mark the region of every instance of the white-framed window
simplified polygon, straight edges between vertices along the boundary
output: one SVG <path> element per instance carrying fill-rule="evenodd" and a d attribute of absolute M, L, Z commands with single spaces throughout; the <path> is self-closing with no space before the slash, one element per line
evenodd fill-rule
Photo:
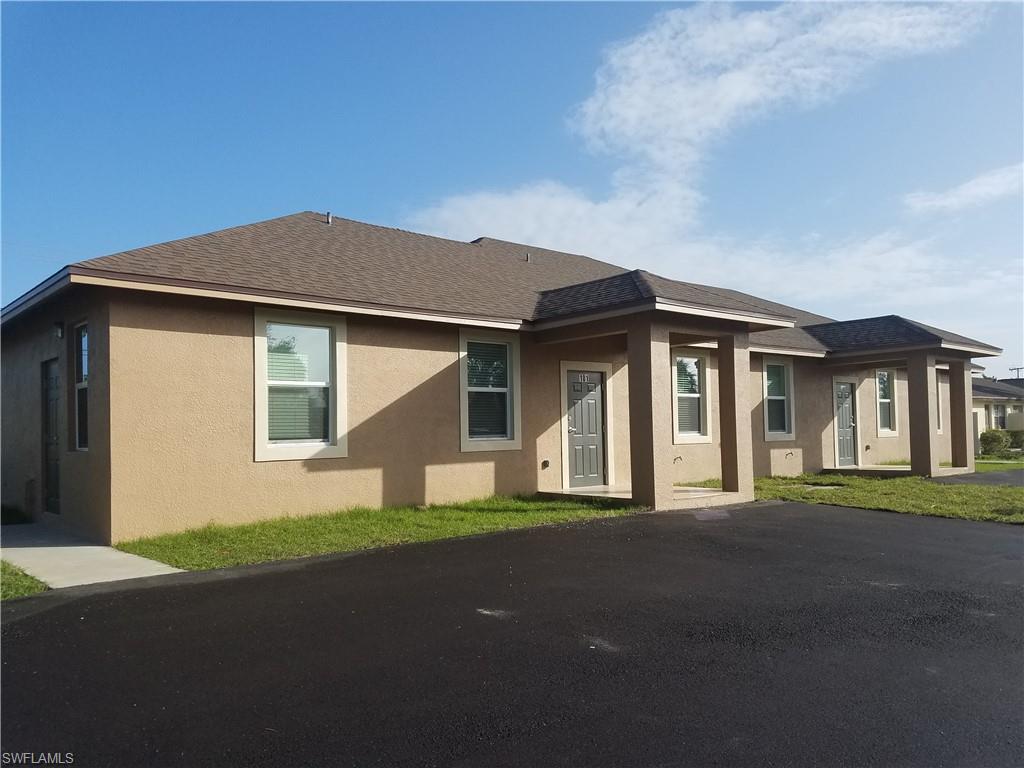
<path fill-rule="evenodd" d="M 936 412 L 937 426 L 936 428 L 937 434 L 943 434 L 943 398 L 942 396 L 943 390 L 941 382 L 938 376 L 936 376 Z"/>
<path fill-rule="evenodd" d="M 333 458 L 347 457 L 347 429 L 346 364 L 347 336 L 345 318 L 335 315 L 257 308 L 254 315 L 255 429 L 255 461 Z"/>
<path fill-rule="evenodd" d="M 876 371 L 877 433 L 878 437 L 893 437 L 898 435 L 898 428 L 896 402 L 896 374 L 894 369 L 880 369 Z"/>
<path fill-rule="evenodd" d="M 992 404 L 992 428 L 997 429 L 1006 429 L 1006 406 L 1003 404 Z"/>
<path fill-rule="evenodd" d="M 791 359 L 783 358 L 765 357 L 763 361 L 763 386 L 765 441 L 795 440 L 793 367 Z"/>
<path fill-rule="evenodd" d="M 673 372 L 673 431 L 675 444 L 698 443 L 709 443 L 712 439 L 708 384 L 709 356 L 706 351 L 693 349 L 675 351 L 672 358 Z"/>
<path fill-rule="evenodd" d="M 520 347 L 518 334 L 461 329 L 459 351 L 460 387 L 461 451 L 521 450 L 521 402 Z"/>
<path fill-rule="evenodd" d="M 88 394 L 89 360 L 89 339 L 88 326 L 85 322 L 75 326 L 73 335 L 74 351 L 75 421 L 74 444 L 77 451 L 87 451 L 89 440 Z"/>

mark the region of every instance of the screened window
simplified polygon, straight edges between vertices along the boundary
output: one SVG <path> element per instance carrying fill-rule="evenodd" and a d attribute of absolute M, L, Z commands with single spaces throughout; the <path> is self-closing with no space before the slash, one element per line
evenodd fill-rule
<path fill-rule="evenodd" d="M 511 409 L 509 378 L 509 345 L 504 343 L 468 341 L 466 354 L 469 433 L 470 439 L 510 439 Z"/>
<path fill-rule="evenodd" d="M 677 443 L 694 442 L 707 442 L 710 438 L 710 426 L 708 392 L 708 356 L 693 352 L 683 352 L 674 356 L 673 365 L 674 390 L 675 394 L 673 403 L 674 431 Z"/>
<path fill-rule="evenodd" d="M 88 327 L 85 323 L 75 327 L 74 335 L 75 405 L 75 445 L 78 450 L 87 450 L 89 437 L 88 400 L 89 348 Z"/>
<path fill-rule="evenodd" d="M 792 364 L 786 361 L 766 358 L 764 364 L 764 388 L 765 434 L 767 440 L 792 439 L 794 434 L 793 425 L 793 397 Z"/>
<path fill-rule="evenodd" d="M 331 344 L 331 332 L 329 328 L 268 322 L 266 327 L 267 341 L 268 433 L 270 441 L 312 441 L 327 442 L 330 438 Z"/>
<path fill-rule="evenodd" d="M 346 328 L 344 319 L 337 316 L 285 311 L 271 313 L 258 309 L 255 316 L 256 403 L 255 457 L 256 461 L 343 457 L 347 455 L 345 399 L 345 382 Z"/>
<path fill-rule="evenodd" d="M 520 432 L 519 361 L 519 340 L 517 334 L 492 331 L 477 331 L 466 329 L 460 331 L 461 433 L 461 451 L 509 450 L 521 448 Z"/>
<path fill-rule="evenodd" d="M 878 415 L 878 433 L 894 433 L 897 429 L 895 402 L 895 372 L 891 370 L 880 370 L 876 371 Z"/>

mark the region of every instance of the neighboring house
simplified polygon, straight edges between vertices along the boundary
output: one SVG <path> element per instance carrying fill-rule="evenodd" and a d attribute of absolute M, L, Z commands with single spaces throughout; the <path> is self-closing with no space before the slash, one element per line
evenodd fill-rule
<path fill-rule="evenodd" d="M 463 243 L 306 212 L 72 264 L 3 309 L 2 502 L 108 542 L 217 522 L 234 523 L 364 505 L 418 504 L 480 497 L 495 493 L 615 493 L 656 509 L 751 500 L 754 476 L 868 466 L 909 459 L 914 474 L 936 474 L 944 461 L 965 472 L 972 468 L 970 358 L 1000 354 L 996 347 L 892 315 L 840 322 L 736 291 L 676 281 L 580 256 L 486 238 Z M 720 476 L 725 491 L 715 498 L 684 498 L 674 484 Z"/>
<path fill-rule="evenodd" d="M 1024 417 L 1015 417 L 1011 414 L 1024 412 L 1024 386 L 1016 383 L 1019 379 L 999 380 L 977 377 L 972 380 L 974 422 L 976 434 L 988 429 L 1020 429 L 1024 427 L 1011 423 Z"/>

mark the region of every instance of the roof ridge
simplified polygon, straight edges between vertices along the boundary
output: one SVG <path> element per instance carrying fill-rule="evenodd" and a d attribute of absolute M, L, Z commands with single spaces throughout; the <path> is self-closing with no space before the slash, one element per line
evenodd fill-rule
<path fill-rule="evenodd" d="M 652 298 L 656 297 L 656 292 L 645 277 L 646 271 L 641 269 L 634 269 L 628 273 L 632 278 L 637 288 L 645 298 Z"/>
<path fill-rule="evenodd" d="M 418 232 L 398 227 L 362 221 L 343 216 L 332 214 L 332 219 L 348 222 L 352 224 L 411 235 L 421 238 L 440 241 L 457 245 L 469 247 L 476 247 L 476 243 L 472 241 L 459 240 L 426 233 Z M 302 213 L 309 213 L 315 215 L 326 216 L 326 213 L 322 213 L 314 211 L 305 211 Z"/>
<path fill-rule="evenodd" d="M 585 254 L 559 250 L 533 244 L 525 243 L 487 236 L 480 236 L 468 242 L 475 245 L 479 244 L 483 241 L 487 241 L 495 243 L 500 243 L 529 249 L 533 248 L 550 253 L 571 256 L 588 260 L 602 265 L 615 267 L 619 269 L 624 273 L 630 271 L 626 267 Z"/>

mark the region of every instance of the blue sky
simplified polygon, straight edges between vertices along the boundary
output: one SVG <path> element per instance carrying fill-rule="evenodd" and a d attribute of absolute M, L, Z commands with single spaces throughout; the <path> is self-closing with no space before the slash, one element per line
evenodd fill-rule
<path fill-rule="evenodd" d="M 2 298 L 6 303 L 68 262 L 308 208 L 465 239 L 484 234 L 574 250 L 674 277 L 738 288 L 840 318 L 898 313 L 1004 346 L 1008 355 L 985 364 L 997 375 L 1022 361 L 1022 69 L 1022 5 L 969 6 L 686 6 L 641 4 L 489 5 L 11 4 L 3 4 Z"/>

